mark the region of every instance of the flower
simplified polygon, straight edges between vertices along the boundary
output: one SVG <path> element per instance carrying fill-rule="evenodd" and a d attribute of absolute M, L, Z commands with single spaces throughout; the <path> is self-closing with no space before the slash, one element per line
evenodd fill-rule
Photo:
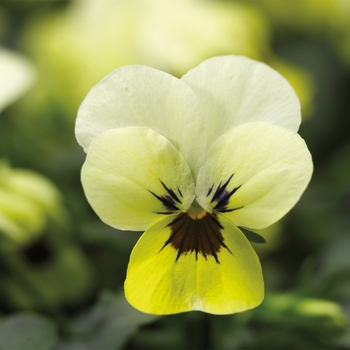
<path fill-rule="evenodd" d="M 54 308 L 60 305 L 80 301 L 87 296 L 92 287 L 94 274 L 89 262 L 80 247 L 75 242 L 71 235 L 72 231 L 69 215 L 63 204 L 61 194 L 55 184 L 41 174 L 26 169 L 12 168 L 7 161 L 0 158 L 0 242 L 1 264 L 7 268 L 0 271 L 0 277 L 1 281 L 0 292 L 6 299 L 9 307 L 29 309 L 49 307 Z"/>
<path fill-rule="evenodd" d="M 21 40 L 25 49 L 35 62 L 40 72 L 40 79 L 35 90 L 27 100 L 26 111 L 31 110 L 34 115 L 40 113 L 51 114 L 42 110 L 50 107 L 49 103 L 64 109 L 67 116 L 74 116 L 78 106 L 90 87 L 115 68 L 136 63 L 146 65 L 169 73 L 177 77 L 181 76 L 204 60 L 215 55 L 243 55 L 256 60 L 263 61 L 279 72 L 290 82 L 300 99 L 304 118 L 311 114 L 316 90 L 313 77 L 309 72 L 301 67 L 281 59 L 274 52 L 272 38 L 276 36 L 270 22 L 273 18 L 265 14 L 268 6 L 255 2 L 184 0 L 118 0 L 110 1 L 88 0 L 71 0 L 64 9 L 42 16 L 36 15 L 26 23 Z"/>
<path fill-rule="evenodd" d="M 44 235 L 47 229 L 49 221 L 60 222 L 65 221 L 66 215 L 62 206 L 60 193 L 53 183 L 44 177 L 37 173 L 29 170 L 11 168 L 6 161 L 0 158 L 0 240 L 2 253 L 6 250 L 13 252 L 31 244 Z"/>
<path fill-rule="evenodd" d="M 74 0 L 62 11 L 58 11 L 48 16 L 35 16 L 25 28 L 23 41 L 26 48 L 38 65 L 43 77 L 40 82 L 40 93 L 60 104 L 73 114 L 91 86 L 95 84 L 104 76 L 117 67 L 140 63 L 180 76 L 205 59 L 217 54 L 241 54 L 258 59 L 269 51 L 268 34 L 268 26 L 263 15 L 250 5 L 227 2 L 192 0 L 118 0 L 110 1 L 88 0 Z"/>
<path fill-rule="evenodd" d="M 293 90 L 284 78 L 264 64 L 239 56 L 224 56 L 208 59 L 179 79 L 160 71 L 144 66 L 126 66 L 111 73 L 90 91 L 80 107 L 76 123 L 76 138 L 88 154 L 82 170 L 82 182 L 86 196 L 92 207 L 104 222 L 118 229 L 145 231 L 132 251 L 125 283 L 125 293 L 128 300 L 134 307 L 146 313 L 167 314 L 196 310 L 217 314 L 227 314 L 247 310 L 260 304 L 264 294 L 263 279 L 259 261 L 248 240 L 239 228 L 260 229 L 267 227 L 281 218 L 295 205 L 310 180 L 312 169 L 311 156 L 304 142 L 296 132 L 301 120 L 299 102 Z"/>
<path fill-rule="evenodd" d="M 0 47 L 0 74 L 1 78 L 0 83 L 0 112 L 9 105 L 14 102 L 30 88 L 35 79 L 35 71 L 31 64 L 24 58 L 6 49 Z"/>

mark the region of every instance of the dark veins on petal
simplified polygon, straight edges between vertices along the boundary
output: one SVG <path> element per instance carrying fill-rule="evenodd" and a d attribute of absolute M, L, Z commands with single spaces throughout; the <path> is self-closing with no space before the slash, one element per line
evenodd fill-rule
<path fill-rule="evenodd" d="M 236 187 L 229 191 L 228 192 L 227 188 L 230 182 L 234 175 L 235 174 L 232 174 L 227 181 L 223 184 L 220 182 L 212 198 L 210 203 L 217 202 L 214 208 L 214 210 L 216 210 L 220 212 L 229 212 L 243 208 L 241 205 L 241 207 L 233 208 L 228 208 L 229 201 L 231 197 L 242 185 Z M 207 194 L 207 198 L 210 195 L 214 187 L 214 185 L 212 185 L 209 189 Z"/>
<path fill-rule="evenodd" d="M 232 254 L 229 248 L 225 245 L 222 233 L 223 227 L 218 220 L 216 215 L 207 213 L 202 218 L 192 218 L 186 213 L 182 213 L 174 219 L 168 226 L 171 230 L 171 234 L 169 238 L 165 243 L 162 249 L 169 244 L 178 251 L 176 261 L 180 258 L 181 255 L 195 252 L 196 261 L 198 258 L 198 254 L 202 254 L 206 260 L 208 256 L 213 256 L 217 263 L 219 263 L 218 254 L 222 247 L 228 250 Z"/>
<path fill-rule="evenodd" d="M 218 264 L 219 263 L 218 254 L 222 247 L 232 253 L 225 243 L 222 233 L 223 227 L 220 223 L 215 212 L 211 213 L 204 211 L 195 216 L 190 210 L 186 213 L 180 213 L 171 223 L 166 226 L 170 228 L 170 236 L 163 246 L 161 250 L 170 244 L 177 251 L 176 262 L 183 255 L 190 253 L 195 253 L 196 261 L 198 258 L 198 254 L 201 254 L 206 260 L 208 256 L 212 256 Z M 232 208 L 228 208 L 229 201 L 231 197 L 241 186 L 241 185 L 229 191 L 228 192 L 227 188 L 233 176 L 232 174 L 225 183 L 220 182 L 213 195 L 211 203 L 216 202 L 214 210 L 218 212 L 230 212 L 243 207 Z M 180 188 L 177 187 L 177 193 L 172 189 L 168 187 L 160 180 L 165 191 L 165 195 L 158 195 L 151 191 L 149 192 L 163 204 L 165 211 L 157 212 L 159 214 L 173 214 L 180 210 L 178 205 L 182 203 L 182 194 Z M 208 189 L 207 198 L 214 190 L 214 184 Z"/>
<path fill-rule="evenodd" d="M 170 188 L 169 188 L 160 180 L 161 183 L 166 192 L 166 194 L 162 196 L 160 196 L 151 191 L 148 191 L 159 200 L 161 201 L 163 205 L 166 209 L 166 211 L 162 212 L 157 212 L 157 214 L 172 214 L 175 212 L 179 210 L 179 209 L 177 205 L 182 203 L 181 201 L 174 191 Z M 180 196 L 182 199 L 182 194 L 179 188 L 177 188 Z"/>

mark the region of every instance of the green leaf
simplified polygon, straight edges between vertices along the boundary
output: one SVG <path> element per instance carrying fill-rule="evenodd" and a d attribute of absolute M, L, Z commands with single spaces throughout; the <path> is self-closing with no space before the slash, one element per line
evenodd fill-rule
<path fill-rule="evenodd" d="M 100 297 L 96 305 L 92 307 L 89 311 L 76 318 L 71 329 L 72 334 L 68 342 L 59 344 L 58 348 L 66 350 L 85 349 L 93 350 L 102 349 L 121 349 L 132 335 L 136 332 L 139 326 L 146 324 L 159 319 L 159 317 L 142 313 L 138 311 L 128 304 L 123 294 L 114 294 L 105 290 Z"/>
<path fill-rule="evenodd" d="M 240 227 L 240 229 L 249 241 L 253 243 L 258 243 L 262 244 L 263 243 L 267 243 L 267 241 L 260 235 L 254 232 L 248 230 L 244 228 Z"/>
<path fill-rule="evenodd" d="M 31 350 L 29 349 L 43 350 L 52 349 L 57 340 L 57 334 L 55 325 L 46 318 L 39 315 L 31 314 L 14 314 L 5 318 L 0 325 L 0 350 L 7 350 L 11 349 L 20 350 Z"/>

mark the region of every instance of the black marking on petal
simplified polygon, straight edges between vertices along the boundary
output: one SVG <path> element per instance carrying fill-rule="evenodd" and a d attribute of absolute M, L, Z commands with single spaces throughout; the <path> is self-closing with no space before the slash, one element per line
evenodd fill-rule
<path fill-rule="evenodd" d="M 245 206 L 242 206 L 240 207 L 228 209 L 220 209 L 219 211 L 223 213 L 227 212 L 231 212 L 239 209 L 241 209 Z"/>
<path fill-rule="evenodd" d="M 174 211 L 170 211 L 168 212 L 155 212 L 156 214 L 160 214 L 167 215 L 174 214 Z"/>
<path fill-rule="evenodd" d="M 208 189 L 207 196 L 208 197 L 210 195 L 213 189 L 214 185 L 213 185 Z"/>
<path fill-rule="evenodd" d="M 229 203 L 231 196 L 243 185 L 240 185 L 234 188 L 230 191 L 226 190 L 230 182 L 234 175 L 235 174 L 232 174 L 227 181 L 223 184 L 220 182 L 212 198 L 210 203 L 217 202 L 215 206 L 214 205 L 214 209 L 220 212 L 230 212 L 243 208 L 243 206 L 235 208 L 229 208 L 227 207 Z M 212 190 L 213 186 L 209 189 L 208 193 L 209 195 Z"/>
<path fill-rule="evenodd" d="M 174 201 L 171 196 L 167 195 L 161 196 L 156 195 L 154 192 L 150 191 L 149 191 L 151 194 L 155 196 L 158 200 L 162 202 L 162 203 L 165 207 L 166 208 L 170 211 L 175 211 L 180 209 L 174 204 Z"/>
<path fill-rule="evenodd" d="M 172 229 L 172 234 L 169 238 L 165 243 L 161 250 L 173 240 L 173 239 L 177 239 L 177 237 L 182 230 L 184 229 L 185 221 L 181 220 L 182 218 L 182 214 L 181 214 L 176 218 L 169 224 L 166 226 L 168 227 L 176 224 L 176 226 L 173 231 Z"/>
<path fill-rule="evenodd" d="M 166 195 L 160 196 L 149 190 L 149 192 L 161 202 L 166 209 L 166 211 L 155 212 L 158 214 L 163 214 L 165 215 L 172 214 L 180 209 L 177 207 L 176 202 L 180 204 L 182 203 L 181 201 L 172 189 L 167 187 L 160 179 L 160 181 L 163 187 L 166 191 Z M 177 188 L 182 198 L 182 194 L 178 186 Z"/>
<path fill-rule="evenodd" d="M 177 185 L 177 189 L 178 191 L 180 196 L 183 197 L 182 193 L 179 187 Z"/>
<path fill-rule="evenodd" d="M 229 192 L 225 191 L 222 193 L 214 209 L 218 210 L 222 209 L 226 210 L 227 206 L 229 203 L 230 197 L 242 186 L 240 185 Z"/>
<path fill-rule="evenodd" d="M 164 188 L 165 190 L 166 188 L 166 190 L 172 199 L 179 203 L 181 203 L 181 202 L 173 190 L 169 188 L 160 180 L 161 183 Z"/>
<path fill-rule="evenodd" d="M 232 253 L 228 247 L 225 244 L 222 239 L 222 236 L 217 234 L 219 233 L 217 232 L 221 232 L 217 229 L 218 226 L 221 231 L 223 228 L 223 227 L 216 218 L 215 221 L 213 217 L 211 214 L 210 218 L 213 224 L 215 224 L 216 228 L 216 230 L 214 226 L 212 233 L 213 232 L 215 233 L 215 237 L 220 244 L 225 248 L 232 254 Z"/>
<path fill-rule="evenodd" d="M 206 260 L 208 256 L 213 256 L 216 262 L 220 263 L 218 256 L 218 254 L 222 248 L 227 249 L 232 254 L 231 250 L 225 245 L 222 233 L 223 227 L 218 220 L 216 215 L 207 213 L 202 218 L 194 218 L 185 213 L 181 213 L 168 225 L 171 231 L 170 236 L 161 249 L 161 250 L 168 245 L 170 245 L 177 250 L 177 255 L 175 261 L 178 261 L 181 256 L 194 252 L 197 261 L 200 253 Z"/>
<path fill-rule="evenodd" d="M 218 257 L 216 252 L 213 246 L 213 245 L 210 244 L 210 255 L 212 255 L 216 261 L 218 264 L 219 262 Z M 209 241 L 210 241 L 210 233 L 213 232 L 207 229 L 209 228 L 204 225 L 203 230 L 205 237 L 206 240 Z M 207 257 L 208 256 L 204 255 L 206 260 L 207 260 Z M 204 254 L 205 254 L 205 250 L 204 249 Z M 214 236 L 215 238 L 215 233 Z"/>
<path fill-rule="evenodd" d="M 211 201 L 211 203 L 215 201 L 219 202 L 226 189 L 226 188 L 228 185 L 233 176 L 233 173 L 226 182 L 221 186 L 221 183 L 223 182 L 220 182 L 215 192 Z"/>

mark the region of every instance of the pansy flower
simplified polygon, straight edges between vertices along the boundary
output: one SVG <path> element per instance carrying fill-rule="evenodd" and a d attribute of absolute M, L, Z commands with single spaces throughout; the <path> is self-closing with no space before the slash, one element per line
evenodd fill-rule
<path fill-rule="evenodd" d="M 125 284 L 126 299 L 136 308 L 146 313 L 167 314 L 196 310 L 217 314 L 229 314 L 253 308 L 261 303 L 264 293 L 262 271 L 256 253 L 240 228 L 255 230 L 267 227 L 283 217 L 296 203 L 309 182 L 312 171 L 312 160 L 305 143 L 297 133 L 301 118 L 299 102 L 293 90 L 284 78 L 264 64 L 240 56 L 225 56 L 208 59 L 179 79 L 164 72 L 143 66 L 125 66 L 111 73 L 90 91 L 79 109 L 76 126 L 76 134 L 78 141 L 88 154 L 82 170 L 82 182 L 87 199 L 102 221 L 115 228 L 125 230 L 145 231 L 131 253 Z"/>

